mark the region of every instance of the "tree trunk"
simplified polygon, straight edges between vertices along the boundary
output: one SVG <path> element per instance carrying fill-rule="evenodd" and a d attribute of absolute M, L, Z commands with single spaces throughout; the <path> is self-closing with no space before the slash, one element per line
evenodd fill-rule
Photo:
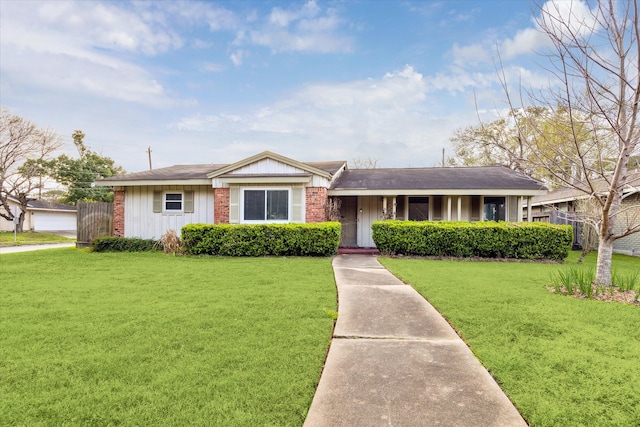
<path fill-rule="evenodd" d="M 18 223 L 16 226 L 16 230 L 18 233 L 22 233 L 24 228 L 25 213 L 21 210 L 20 210 Z"/>
<path fill-rule="evenodd" d="M 596 274 L 596 283 L 608 286 L 612 286 L 612 276 L 611 272 L 613 248 L 613 244 L 614 240 L 600 236 L 598 246 L 598 250 Z"/>

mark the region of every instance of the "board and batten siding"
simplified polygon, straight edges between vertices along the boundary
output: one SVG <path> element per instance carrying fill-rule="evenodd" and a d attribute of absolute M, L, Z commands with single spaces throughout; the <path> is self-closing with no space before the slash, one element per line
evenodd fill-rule
<path fill-rule="evenodd" d="M 239 168 L 229 173 L 230 176 L 237 175 L 247 176 L 252 175 L 260 176 L 265 175 L 292 175 L 309 173 L 308 171 L 297 168 L 291 165 L 280 162 L 273 159 L 268 158 Z M 330 180 L 326 178 L 314 174 L 309 183 L 305 186 L 318 187 L 323 187 L 328 188 L 330 185 Z M 213 183 L 213 187 L 224 188 L 230 186 L 222 180 L 214 177 Z"/>
<path fill-rule="evenodd" d="M 150 186 L 148 187 L 127 187 L 125 197 L 125 237 L 133 237 L 158 239 L 169 230 L 173 229 L 180 235 L 182 226 L 192 223 L 214 223 L 214 196 L 213 189 L 209 186 Z M 160 212 L 154 214 L 154 195 L 155 191 L 193 191 L 193 213 L 168 214 Z"/>

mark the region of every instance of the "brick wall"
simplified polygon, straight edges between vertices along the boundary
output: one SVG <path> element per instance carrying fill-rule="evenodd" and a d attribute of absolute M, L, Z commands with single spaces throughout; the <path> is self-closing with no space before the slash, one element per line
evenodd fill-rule
<path fill-rule="evenodd" d="M 327 221 L 327 217 L 326 206 L 328 198 L 327 193 L 327 189 L 322 187 L 308 187 L 306 190 L 306 222 L 309 223 Z"/>
<path fill-rule="evenodd" d="M 113 235 L 123 237 L 125 236 L 125 192 L 122 190 L 115 190 L 114 193 L 113 216 Z"/>
<path fill-rule="evenodd" d="M 230 192 L 230 188 L 214 188 L 214 223 L 229 223 L 229 214 Z"/>

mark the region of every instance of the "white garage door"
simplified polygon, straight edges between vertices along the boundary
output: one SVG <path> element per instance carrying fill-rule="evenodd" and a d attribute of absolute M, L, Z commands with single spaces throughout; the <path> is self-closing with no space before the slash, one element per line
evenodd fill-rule
<path fill-rule="evenodd" d="M 76 219 L 76 212 L 53 212 L 37 211 L 32 213 L 32 216 L 34 231 L 43 231 L 76 230 L 77 226 Z"/>

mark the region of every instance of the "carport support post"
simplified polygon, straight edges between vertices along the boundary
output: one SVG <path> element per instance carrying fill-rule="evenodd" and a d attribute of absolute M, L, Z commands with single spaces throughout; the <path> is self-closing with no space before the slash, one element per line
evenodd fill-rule
<path fill-rule="evenodd" d="M 532 217 L 532 210 L 531 201 L 532 197 L 531 196 L 527 196 L 527 220 L 528 222 L 532 222 L 533 218 Z"/>
<path fill-rule="evenodd" d="M 392 219 L 394 219 L 395 220 L 397 216 L 397 203 L 396 196 L 393 196 L 392 209 Z"/>
<path fill-rule="evenodd" d="M 518 196 L 517 199 L 517 204 L 518 208 L 517 219 L 518 222 L 522 222 L 523 220 L 523 203 L 524 197 L 522 196 Z"/>

